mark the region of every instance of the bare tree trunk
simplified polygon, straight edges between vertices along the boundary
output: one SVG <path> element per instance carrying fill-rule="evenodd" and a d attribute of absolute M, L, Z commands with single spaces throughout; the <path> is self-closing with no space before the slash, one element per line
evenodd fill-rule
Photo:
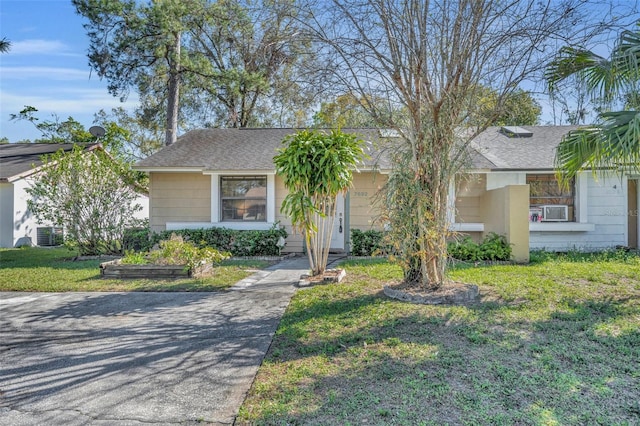
<path fill-rule="evenodd" d="M 173 64 L 169 71 L 167 106 L 166 133 L 165 134 L 165 145 L 169 146 L 177 140 L 177 134 L 179 110 L 180 73 L 181 69 L 180 63 L 181 37 L 179 32 L 174 34 L 174 44 L 170 50 L 173 58 L 170 58 L 170 63 Z"/>

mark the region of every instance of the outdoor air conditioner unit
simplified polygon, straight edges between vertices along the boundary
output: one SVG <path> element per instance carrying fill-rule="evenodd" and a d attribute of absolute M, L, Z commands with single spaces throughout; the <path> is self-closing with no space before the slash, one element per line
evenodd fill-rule
<path fill-rule="evenodd" d="M 568 205 L 543 205 L 542 208 L 542 221 L 549 222 L 561 222 L 568 221 Z"/>
<path fill-rule="evenodd" d="M 63 236 L 63 228 L 59 227 L 37 227 L 37 246 L 55 246 L 63 244 L 64 239 Z"/>

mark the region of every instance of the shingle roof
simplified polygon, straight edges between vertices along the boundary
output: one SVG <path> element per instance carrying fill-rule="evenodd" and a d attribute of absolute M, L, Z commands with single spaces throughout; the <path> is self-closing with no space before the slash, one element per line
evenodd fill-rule
<path fill-rule="evenodd" d="M 274 170 L 273 157 L 277 154 L 276 150 L 283 147 L 282 141 L 286 136 L 296 132 L 301 129 L 270 129 L 244 128 L 242 129 L 209 129 L 193 130 L 180 137 L 175 143 L 140 161 L 136 164 L 136 168 L 144 169 L 153 168 L 197 168 L 205 171 L 226 170 Z M 377 145 L 380 141 L 379 130 L 370 129 L 341 129 L 345 132 L 355 133 L 367 141 Z M 367 166 L 376 166 L 382 169 L 388 168 L 388 163 L 385 156 L 378 155 L 380 148 L 373 148 L 368 150 L 371 158 L 367 160 Z"/>
<path fill-rule="evenodd" d="M 13 178 L 26 174 L 33 169 L 42 165 L 42 155 L 52 154 L 60 150 L 68 151 L 72 150 L 74 144 L 70 143 L 66 144 L 32 143 L 17 143 L 13 144 L 0 144 L 0 181 L 7 181 Z M 86 148 L 92 147 L 97 145 L 87 145 Z"/>
<path fill-rule="evenodd" d="M 177 142 L 165 148 L 136 164 L 136 168 L 142 169 L 169 168 L 192 168 L 205 171 L 254 170 L 274 170 L 273 159 L 277 149 L 282 147 L 282 140 L 287 136 L 301 129 L 264 129 L 209 129 L 193 130 L 178 138 Z M 556 147 L 566 133 L 578 126 L 519 126 L 533 133 L 531 137 L 510 137 L 500 132 L 500 127 L 490 127 L 474 139 L 469 148 L 469 155 L 472 168 L 493 170 L 542 169 L 553 169 L 553 163 Z M 370 157 L 366 162 L 365 167 L 376 167 L 383 170 L 389 170 L 391 166 L 388 156 L 383 146 L 394 140 L 382 138 L 379 129 L 342 129 L 346 132 L 355 133 L 372 144 L 368 150 Z"/>
<path fill-rule="evenodd" d="M 578 126 L 518 126 L 533 133 L 531 137 L 510 137 L 500 131 L 501 127 L 490 127 L 479 135 L 472 141 L 471 146 L 475 150 L 488 161 L 493 164 L 492 170 L 517 170 L 554 169 L 555 150 L 564 135 L 570 131 L 578 128 Z"/>

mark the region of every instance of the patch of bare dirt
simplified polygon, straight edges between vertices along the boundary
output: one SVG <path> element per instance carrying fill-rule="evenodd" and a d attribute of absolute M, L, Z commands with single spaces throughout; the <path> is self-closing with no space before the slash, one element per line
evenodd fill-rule
<path fill-rule="evenodd" d="M 452 281 L 448 281 L 436 290 L 429 290 L 417 285 L 404 282 L 396 284 L 391 284 L 384 287 L 384 293 L 389 297 L 399 300 L 414 303 L 435 305 L 439 304 L 450 305 L 464 305 L 474 303 L 479 300 L 480 296 L 479 288 L 475 285 Z"/>

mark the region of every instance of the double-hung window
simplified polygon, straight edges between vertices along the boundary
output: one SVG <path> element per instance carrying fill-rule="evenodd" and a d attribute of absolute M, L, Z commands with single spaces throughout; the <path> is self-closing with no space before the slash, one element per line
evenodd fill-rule
<path fill-rule="evenodd" d="M 266 221 L 267 187 L 267 176 L 220 176 L 221 215 L 222 221 Z"/>

